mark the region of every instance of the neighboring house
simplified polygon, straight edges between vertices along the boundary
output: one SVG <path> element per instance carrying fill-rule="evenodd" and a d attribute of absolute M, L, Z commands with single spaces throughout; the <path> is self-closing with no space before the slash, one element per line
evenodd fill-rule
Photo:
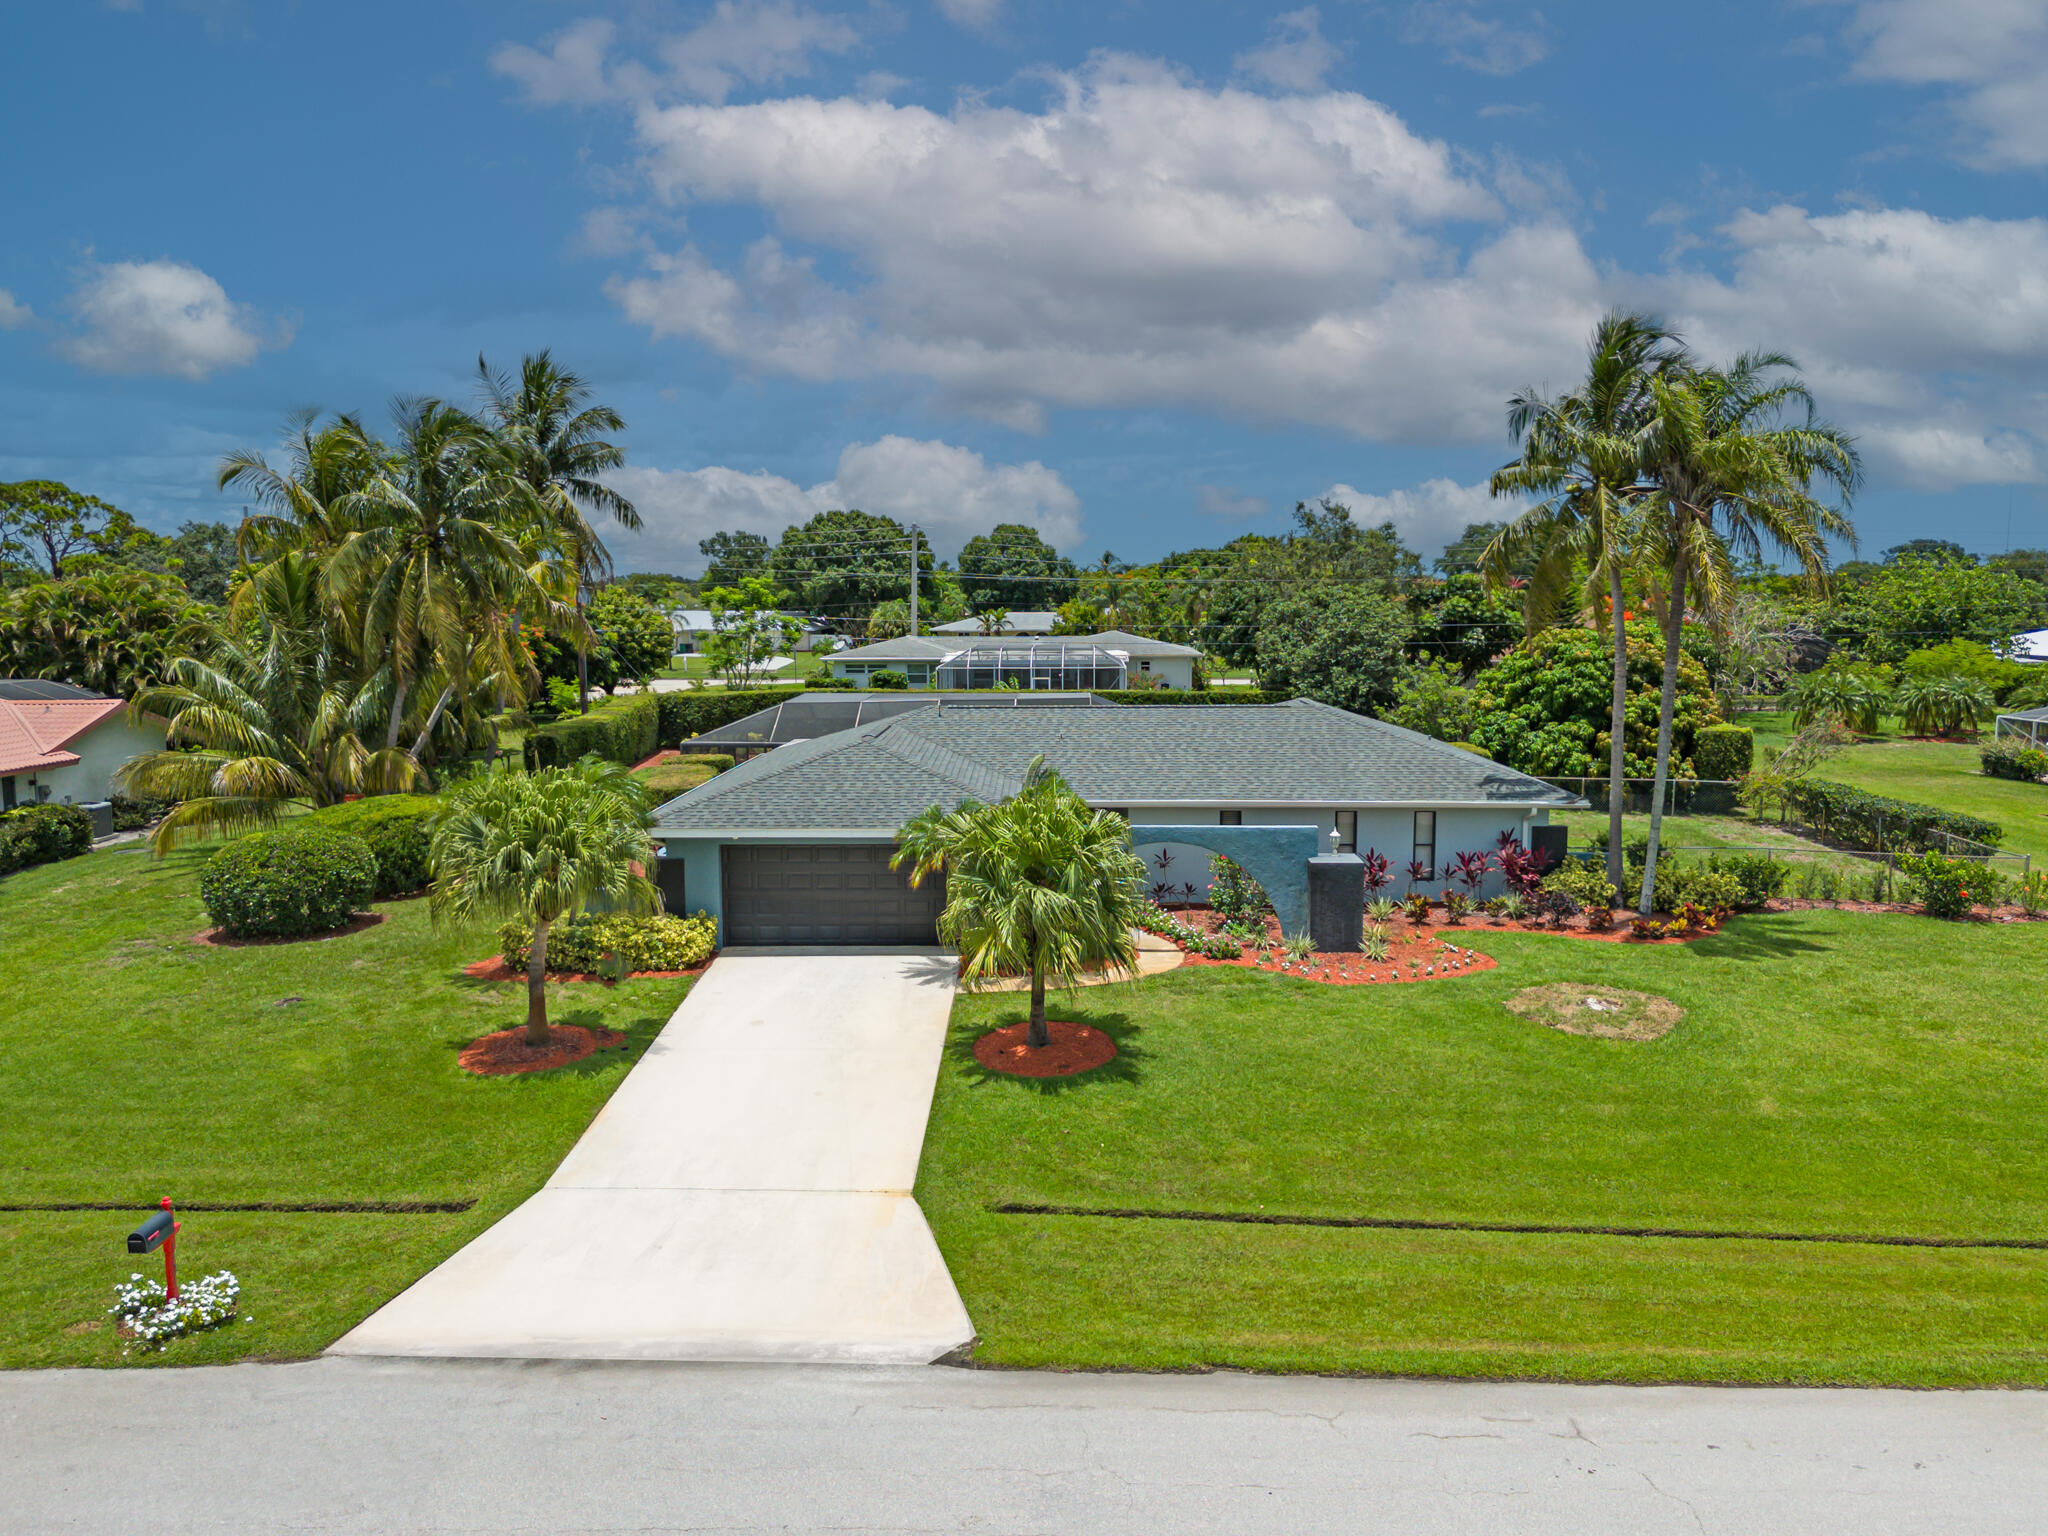
<path fill-rule="evenodd" d="M 1052 635 L 1058 621 L 1058 613 L 1051 611 L 1012 611 L 1005 614 L 1001 623 L 992 633 L 999 635 Z M 931 627 L 932 634 L 971 636 L 987 633 L 980 618 L 970 617 Z"/>
<path fill-rule="evenodd" d="M 870 693 L 838 692 L 807 692 L 680 743 L 683 752 L 727 754 L 739 762 L 784 745 L 887 719 L 911 709 L 939 707 L 1005 708 L 1063 706 L 1112 708 L 1116 705 L 1091 693 L 972 693 L 891 691 Z"/>
<path fill-rule="evenodd" d="M 2010 659 L 2023 663 L 2048 663 L 2048 628 L 2021 633 L 2012 637 Z"/>
<path fill-rule="evenodd" d="M 131 719 L 126 703 L 56 681 L 0 679 L 0 810 L 44 801 L 85 805 L 110 799 L 112 774 L 131 757 L 164 748 L 165 732 L 162 722 Z"/>
<path fill-rule="evenodd" d="M 1493 852 L 1504 832 L 1529 843 L 1550 812 L 1586 804 L 1564 791 L 1418 733 L 1304 700 L 1287 704 L 1184 707 L 908 707 L 888 718 L 779 745 L 669 802 L 656 812 L 660 883 L 672 910 L 706 910 L 720 918 L 723 943 L 934 943 L 943 894 L 936 879 L 916 892 L 888 865 L 897 828 L 931 805 L 1014 794 L 1032 758 L 1042 754 L 1092 806 L 1126 814 L 1154 886 L 1207 893 L 1209 853 L 1163 835 L 1147 841 L 1146 827 L 1312 828 L 1320 851 L 1379 852 L 1395 875 L 1388 894 L 1406 893 L 1406 864 L 1419 859 L 1435 872 L 1461 852 Z"/>
<path fill-rule="evenodd" d="M 668 614 L 675 632 L 675 655 L 698 655 L 716 629 L 714 617 L 707 609 L 677 609 Z M 782 616 L 796 621 L 802 627 L 794 649 L 800 651 L 829 650 L 841 643 L 841 637 L 821 620 L 801 614 L 786 613 Z"/>
<path fill-rule="evenodd" d="M 833 676 L 864 683 L 883 670 L 903 673 L 912 688 L 986 688 L 1012 684 L 1024 690 L 1071 690 L 1137 687 L 1192 688 L 1199 649 L 1116 631 L 1088 635 L 1004 638 L 943 635 L 898 637 L 836 653 L 829 662 Z"/>

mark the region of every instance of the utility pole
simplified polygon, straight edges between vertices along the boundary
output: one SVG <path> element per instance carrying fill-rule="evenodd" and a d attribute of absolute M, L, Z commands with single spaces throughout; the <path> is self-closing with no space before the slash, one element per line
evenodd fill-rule
<path fill-rule="evenodd" d="M 910 560 L 909 625 L 909 634 L 914 637 L 919 634 L 919 561 L 920 535 L 916 525 L 911 526 Z"/>

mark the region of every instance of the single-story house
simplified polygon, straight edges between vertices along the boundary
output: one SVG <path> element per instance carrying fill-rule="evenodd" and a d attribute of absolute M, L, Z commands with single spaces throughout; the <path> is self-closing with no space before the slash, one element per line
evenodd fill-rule
<path fill-rule="evenodd" d="M 164 749 L 165 729 L 160 721 L 132 719 L 125 702 L 64 683 L 33 679 L 0 679 L 0 811 L 41 801 L 85 805 L 110 799 L 113 773 L 133 756 Z"/>
<path fill-rule="evenodd" d="M 1092 693 L 1008 692 L 808 692 L 775 704 L 681 743 L 684 752 L 731 755 L 737 762 L 792 743 L 883 720 L 908 710 L 938 706 L 988 708 L 1119 707 Z"/>
<path fill-rule="evenodd" d="M 1433 877 L 1461 852 L 1493 852 L 1504 832 L 1531 843 L 1551 811 L 1586 804 L 1567 792 L 1426 736 L 1306 700 L 1286 704 L 1159 707 L 916 708 L 783 745 L 738 765 L 660 807 L 655 816 L 659 881 L 670 909 L 713 913 L 725 944 L 933 944 L 944 893 L 935 879 L 916 892 L 888 864 L 898 828 L 931 805 L 1000 800 L 1016 791 L 1031 760 L 1041 754 L 1090 805 L 1126 815 L 1155 888 L 1176 897 L 1207 892 L 1209 860 L 1202 829 L 1292 829 L 1311 850 L 1381 854 L 1395 876 L 1386 894 L 1405 895 L 1410 860 L 1429 866 Z"/>
<path fill-rule="evenodd" d="M 1053 611 L 1022 610 L 1006 612 L 994 633 L 1000 635 L 1052 635 L 1060 617 Z M 970 617 L 931 627 L 934 635 L 979 635 L 987 633 L 980 618 Z"/>
<path fill-rule="evenodd" d="M 838 652 L 829 661 L 833 676 L 865 683 L 878 672 L 901 672 L 913 688 L 983 689 L 1011 682 L 1023 690 L 1076 690 L 1098 688 L 1154 687 L 1191 688 L 1199 649 L 1115 630 L 1088 635 L 1039 637 L 904 636 Z"/>
<path fill-rule="evenodd" d="M 2039 629 L 2012 636 L 2010 652 L 2010 659 L 2023 663 L 2048 663 L 2048 629 Z"/>

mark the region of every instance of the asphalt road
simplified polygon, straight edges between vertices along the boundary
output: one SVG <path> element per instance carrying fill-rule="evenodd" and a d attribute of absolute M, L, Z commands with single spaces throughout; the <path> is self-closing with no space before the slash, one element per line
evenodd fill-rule
<path fill-rule="evenodd" d="M 328 1359 L 300 1365 L 0 1375 L 0 1531 L 27 1532 L 723 1532 L 1514 1533 L 1519 1536 L 1685 1533 L 2006 1533 L 2042 1529 L 2048 1513 L 2048 1393 L 1934 1393 L 1461 1384 L 1260 1377 L 1069 1376 L 951 1369 Z"/>

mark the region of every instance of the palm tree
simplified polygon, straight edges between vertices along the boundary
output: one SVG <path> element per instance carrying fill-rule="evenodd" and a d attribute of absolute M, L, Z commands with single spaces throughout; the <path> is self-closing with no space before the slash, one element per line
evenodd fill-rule
<path fill-rule="evenodd" d="M 533 925 L 527 970 L 528 1006 L 525 1043 L 544 1048 L 550 1039 L 546 1005 L 546 952 L 550 927 L 601 899 L 611 910 L 658 911 L 660 892 L 644 873 L 652 855 L 648 830 L 653 818 L 643 791 L 624 766 L 588 756 L 575 765 L 528 774 L 501 769 L 466 782 L 453 791 L 432 835 L 430 858 L 435 877 L 430 901 L 435 919 L 517 918 Z"/>
<path fill-rule="evenodd" d="M 332 510 L 344 496 L 359 490 L 391 463 L 389 450 L 366 431 L 358 417 L 342 413 L 327 426 L 316 430 L 317 411 L 301 410 L 288 417 L 289 459 L 285 468 L 274 468 L 259 450 L 236 450 L 223 457 L 217 469 L 218 488 L 248 493 L 262 510 L 245 515 L 237 536 L 238 551 L 244 559 L 269 557 L 288 549 L 333 549 L 346 534 Z"/>
<path fill-rule="evenodd" d="M 584 517 L 583 509 L 606 513 L 628 530 L 639 530 L 642 522 L 632 502 L 600 478 L 625 464 L 624 450 L 600 435 L 626 431 L 624 419 L 610 407 L 588 404 L 592 390 L 580 375 L 557 366 L 548 349 L 523 357 L 517 384 L 490 369 L 482 355 L 477 359 L 490 419 L 515 456 L 517 471 L 535 491 L 549 495 L 576 575 L 574 602 L 580 631 L 584 588 L 610 571 L 609 556 Z M 588 713 L 588 637 L 576 635 L 579 712 Z"/>
<path fill-rule="evenodd" d="M 1613 630 L 1613 681 L 1610 726 L 1608 877 L 1618 892 L 1623 884 L 1627 646 L 1623 581 L 1631 506 L 1643 496 L 1642 449 L 1653 377 L 1674 365 L 1679 355 L 1673 336 L 1654 318 L 1615 311 L 1600 320 L 1589 346 L 1586 379 L 1575 391 L 1553 398 L 1531 389 L 1509 401 L 1509 431 L 1522 445 L 1521 457 L 1495 472 L 1489 485 L 1493 496 L 1532 495 L 1542 498 L 1492 539 L 1479 561 L 1490 585 L 1500 589 L 1518 564 L 1532 569 L 1525 610 L 1533 626 L 1561 605 L 1582 571 L 1586 598 L 1597 628 L 1601 584 Z"/>
<path fill-rule="evenodd" d="M 330 646 L 321 564 L 313 553 L 287 553 L 254 571 L 235 593 L 227 625 L 206 657 L 182 656 L 170 663 L 171 683 L 141 690 L 130 707 L 135 714 L 167 720 L 166 749 L 132 758 L 115 773 L 115 786 L 124 795 L 182 801 L 158 826 L 151 845 L 159 855 L 189 836 L 237 833 L 274 824 L 293 801 L 326 806 L 354 793 L 393 791 L 414 787 L 423 777 L 412 753 L 398 749 L 370 750 L 362 739 L 379 714 L 376 690 L 336 658 Z"/>
<path fill-rule="evenodd" d="M 942 869 L 947 879 L 947 904 L 939 922 L 941 936 L 962 950 L 964 981 L 1027 970 L 1032 983 L 1027 1045 L 1048 1044 L 1044 1002 L 1047 980 L 1068 987 L 1091 967 L 1135 968 L 1134 933 L 1146 869 L 1131 851 L 1129 825 L 1119 814 L 1093 811 L 1040 757 L 1032 760 L 1018 793 L 995 805 L 966 801 L 950 812 L 934 806 L 901 828 L 892 868 L 911 863 L 911 885 Z"/>
<path fill-rule="evenodd" d="M 1855 540 L 1846 513 L 1811 494 L 1815 480 L 1834 486 L 1846 507 L 1862 476 L 1852 437 L 1815 418 L 1813 400 L 1788 355 L 1758 352 L 1744 354 L 1725 370 L 1692 364 L 1651 380 L 1652 419 L 1645 433 L 1643 469 L 1656 486 L 1644 520 L 1646 554 L 1656 562 L 1663 579 L 1665 646 L 1649 843 L 1639 909 L 1646 915 L 1652 907 L 1671 746 L 1683 626 L 1689 583 L 1700 611 L 1718 623 L 1732 599 L 1731 562 L 1760 563 L 1766 547 L 1795 561 L 1811 584 L 1823 587 L 1829 570 L 1828 537 Z M 1790 407 L 1803 407 L 1805 420 L 1787 425 L 1780 417 Z"/>

